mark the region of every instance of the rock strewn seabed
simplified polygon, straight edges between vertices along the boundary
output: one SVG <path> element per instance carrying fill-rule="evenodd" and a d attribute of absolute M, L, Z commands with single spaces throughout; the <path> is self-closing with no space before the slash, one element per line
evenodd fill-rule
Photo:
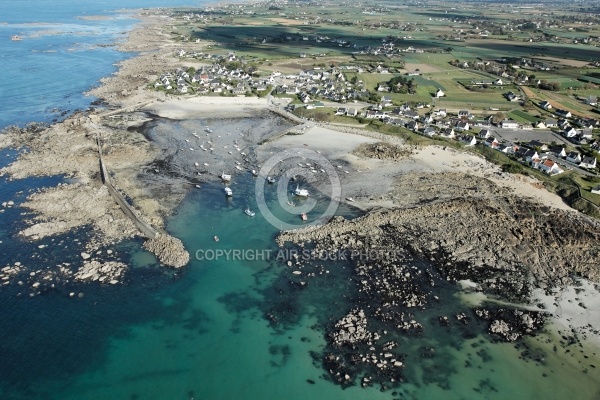
<path fill-rule="evenodd" d="M 345 317 L 326 328 L 327 345 L 321 359 L 332 380 L 343 386 L 380 384 L 383 389 L 398 386 L 404 379 L 404 358 L 393 335 L 393 331 L 408 335 L 421 335 L 424 329 L 417 311 L 426 309 L 441 300 L 433 295 L 433 288 L 444 281 L 455 283 L 462 280 L 474 282 L 475 290 L 507 300 L 523 303 L 530 302 L 533 288 L 551 288 L 573 282 L 575 276 L 598 281 L 600 268 L 597 262 L 600 250 L 600 231 L 598 222 L 576 213 L 552 209 L 510 196 L 458 199 L 418 207 L 375 212 L 353 220 L 337 217 L 324 227 L 284 232 L 276 239 L 281 246 L 288 241 L 310 249 L 314 254 L 344 251 L 359 255 L 354 265 L 356 293 L 353 297 L 354 309 Z M 547 315 L 544 311 L 502 306 L 498 307 L 475 307 L 471 312 L 439 317 L 439 323 L 445 327 L 452 322 L 467 325 L 474 317 L 488 324 L 488 332 L 501 341 L 514 341 L 525 335 L 534 335 L 546 323 Z M 413 267 L 415 258 L 432 260 L 435 271 Z M 297 260 L 294 269 L 306 279 L 311 276 L 309 265 Z M 364 258 L 370 253 L 376 256 Z"/>

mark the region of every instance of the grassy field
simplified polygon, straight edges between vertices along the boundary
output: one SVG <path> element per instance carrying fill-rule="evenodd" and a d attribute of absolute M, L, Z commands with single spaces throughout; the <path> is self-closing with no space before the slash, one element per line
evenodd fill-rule
<path fill-rule="evenodd" d="M 530 114 L 520 110 L 514 110 L 509 113 L 509 116 L 516 120 L 520 122 L 527 123 L 534 123 L 538 121 L 540 119 L 537 117 L 533 116 Z"/>

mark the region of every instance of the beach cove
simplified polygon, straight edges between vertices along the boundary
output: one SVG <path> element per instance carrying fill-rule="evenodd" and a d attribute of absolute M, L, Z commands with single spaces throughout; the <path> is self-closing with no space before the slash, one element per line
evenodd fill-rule
<path fill-rule="evenodd" d="M 516 263 L 529 253 L 517 241 L 552 247 L 553 242 L 514 230 L 512 223 L 527 214 L 559 234 L 583 229 L 564 254 L 542 251 L 530 265 L 536 275 L 544 274 L 546 262 L 559 266 L 552 271 L 562 287 L 577 285 L 567 268 L 576 267 L 579 275 L 597 282 L 593 250 L 598 244 L 598 227 L 528 178 L 508 175 L 479 157 L 440 147 L 414 147 L 384 135 L 341 126 L 304 122 L 304 130 L 267 98 L 235 97 L 172 97 L 146 89 L 152 78 L 180 64 L 175 52 L 179 45 L 166 40 L 162 12 L 146 13 L 121 48 L 140 54 L 121 63 L 119 71 L 90 93 L 104 102 L 97 110 L 79 112 L 49 127 L 16 129 L 0 136 L 3 203 L 3 241 L 9 268 L 1 290 L 7 323 L 2 336 L 5 363 L 0 374 L 0 393 L 3 398 L 77 399 L 268 398 L 529 398 L 578 396 L 591 399 L 598 394 L 597 322 L 586 308 L 598 299 L 598 285 L 583 283 L 581 300 L 573 287 L 563 299 L 547 279 L 531 283 Z M 141 247 L 144 239 L 101 184 L 96 139 L 100 136 L 112 181 L 139 214 L 155 228 L 180 240 L 191 257 L 185 268 L 168 268 Z M 309 202 L 289 193 L 298 185 L 309 190 L 315 202 L 309 212 L 309 224 L 326 213 L 333 199 L 337 217 L 325 227 L 286 232 L 257 213 L 253 218 L 244 213 L 245 208 L 258 211 L 262 201 L 280 223 L 302 228 L 298 210 Z M 310 257 L 311 251 L 362 250 L 365 243 L 400 254 L 396 272 L 384 270 L 377 256 L 363 260 Z M 489 333 L 494 321 L 508 321 L 498 309 L 551 313 L 530 330 L 509 328 L 523 336 L 509 343 L 501 330 Z M 309 249 L 307 260 L 290 257 L 205 258 L 208 250 L 240 250 L 277 255 L 281 247 Z M 81 279 L 81 268 L 94 262 L 120 279 L 114 285 Z M 516 274 L 505 281 L 490 281 L 494 271 L 462 273 L 460 265 L 495 265 Z M 542 288 L 533 304 L 524 304 L 526 289 L 507 299 L 516 285 Z M 252 171 L 273 163 L 267 173 L 279 181 L 259 185 Z M 331 200 L 332 176 L 327 161 L 339 179 L 340 195 Z M 485 250 L 495 246 L 518 248 L 521 253 L 490 253 Z M 467 232 L 477 232 L 479 246 L 465 246 Z M 571 305 L 563 314 L 552 308 L 562 300 Z M 474 309 L 491 311 L 493 319 L 478 318 Z M 494 223 L 496 206 L 502 208 L 507 218 Z M 387 302 L 396 302 L 388 315 L 380 308 Z M 224 172 L 233 175 L 227 186 L 222 179 Z M 223 193 L 226 186 L 234 190 L 231 199 Z M 563 255 L 580 262 L 569 266 Z M 462 228 L 447 229 L 444 220 Z M 485 217 L 488 230 L 478 232 Z M 578 329 L 568 326 L 576 316 Z"/>

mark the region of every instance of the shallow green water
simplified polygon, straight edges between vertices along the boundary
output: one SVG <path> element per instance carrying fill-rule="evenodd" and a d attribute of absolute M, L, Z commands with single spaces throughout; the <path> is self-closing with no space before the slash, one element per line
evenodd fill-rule
<path fill-rule="evenodd" d="M 344 295 L 350 295 L 351 286 L 345 283 L 352 271 L 331 263 L 328 275 L 314 280 L 305 291 L 286 287 L 289 268 L 273 260 L 241 261 L 216 260 L 212 261 L 194 261 L 177 279 L 157 288 L 153 294 L 156 317 L 139 324 L 131 324 L 117 335 L 108 339 L 104 361 L 96 367 L 70 380 L 63 389 L 54 388 L 56 399 L 281 399 L 377 399 L 404 398 L 427 399 L 563 399 L 577 394 L 577 398 L 592 399 L 599 389 L 597 375 L 581 373 L 581 365 L 570 366 L 550 351 L 545 357 L 545 364 L 519 359 L 520 353 L 512 344 L 492 344 L 486 335 L 472 335 L 480 328 L 454 325 L 449 330 L 433 323 L 433 317 L 462 307 L 449 286 L 440 292 L 444 300 L 420 317 L 427 325 L 424 336 L 400 338 L 400 349 L 406 356 L 406 375 L 410 381 L 398 389 L 381 393 L 377 388 L 362 389 L 358 386 L 343 390 L 322 377 L 326 371 L 311 356 L 311 352 L 320 352 L 325 344 L 321 322 L 346 314 Z M 243 213 L 248 197 L 243 194 L 252 190 L 252 178 L 248 177 L 248 184 L 238 183 L 236 191 L 240 195 L 232 200 L 225 200 L 219 185 L 192 192 L 168 227 L 177 236 L 183 238 L 187 247 L 193 253 L 195 249 L 273 249 L 272 237 L 277 231 L 258 216 L 252 219 Z M 283 301 L 291 309 L 289 321 L 273 329 L 265 318 L 264 310 Z M 135 258 L 139 269 L 150 260 L 145 253 L 139 252 Z M 544 337 L 528 340 L 532 347 L 540 347 Z M 214 235 L 219 235 L 220 242 L 213 241 Z M 434 348 L 434 354 L 424 350 Z"/>
<path fill-rule="evenodd" d="M 190 193 L 169 223 L 168 229 L 176 236 L 182 238 L 191 254 L 220 250 L 271 250 L 271 259 L 245 260 L 193 260 L 184 271 L 172 272 L 156 265 L 154 257 L 141 249 L 141 240 L 122 244 L 117 252 L 132 255 L 129 283 L 121 287 L 70 286 L 32 298 L 18 296 L 18 288 L 1 291 L 4 320 L 0 348 L 4 359 L 0 372 L 0 398 L 5 399 L 244 399 L 387 399 L 398 398 L 425 399 L 596 399 L 600 390 L 600 374 L 589 364 L 600 365 L 598 355 L 575 344 L 553 351 L 561 336 L 543 335 L 523 341 L 518 350 L 514 344 L 491 344 L 484 322 L 474 320 L 467 326 L 454 321 L 448 329 L 439 325 L 437 317 L 467 311 L 454 285 L 442 284 L 435 290 L 441 301 L 414 315 L 426 328 L 421 336 L 397 335 L 398 351 L 404 355 L 406 384 L 383 393 L 377 388 L 352 387 L 344 390 L 330 382 L 320 360 L 325 345 L 324 328 L 347 313 L 355 296 L 351 267 L 341 262 L 323 264 L 327 273 L 306 280 L 307 286 L 298 286 L 285 262 L 274 259 L 277 252 L 273 239 L 278 231 L 258 214 L 252 219 L 242 212 L 247 207 L 257 210 L 254 198 L 254 181 L 249 173 L 235 178 L 233 199 L 225 199 L 222 184 L 207 185 Z M 274 188 L 266 188 L 266 198 L 274 213 L 283 220 L 299 218 L 277 208 Z M 521 357 L 526 345 L 543 362 Z M 14 228 L 4 227 L 3 239 L 13 241 Z M 269 312 L 277 315 L 280 323 L 272 325 L 266 317 Z M 67 298 L 70 291 L 86 293 L 82 299 Z M 341 214 L 356 215 L 351 209 L 339 209 Z M 326 199 L 320 200 L 316 210 L 326 207 Z M 72 247 L 55 256 L 72 254 Z M 5 182 L 4 191 L 9 193 L 11 185 Z M 14 191 L 22 187 L 17 181 Z"/>

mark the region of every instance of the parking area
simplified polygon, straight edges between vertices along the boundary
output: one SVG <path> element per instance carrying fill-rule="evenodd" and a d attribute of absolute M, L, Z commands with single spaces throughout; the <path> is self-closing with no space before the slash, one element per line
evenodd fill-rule
<path fill-rule="evenodd" d="M 528 142 L 532 140 L 536 140 L 540 142 L 549 144 L 553 141 L 557 143 L 570 144 L 566 139 L 556 134 L 549 130 L 532 130 L 514 129 L 491 128 L 490 131 L 494 132 L 493 135 L 495 135 L 497 139 L 501 139 L 508 142 Z"/>

